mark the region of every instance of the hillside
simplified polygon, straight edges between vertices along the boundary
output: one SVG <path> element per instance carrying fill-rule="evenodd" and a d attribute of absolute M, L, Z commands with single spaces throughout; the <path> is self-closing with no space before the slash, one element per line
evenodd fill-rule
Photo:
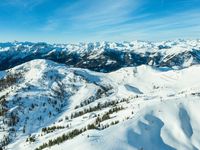
<path fill-rule="evenodd" d="M 146 65 L 142 65 L 135 67 L 125 67 L 109 73 L 102 73 L 79 68 L 74 68 L 63 64 L 59 64 L 49 60 L 36 59 L 7 70 L 0 72 L 0 93 L 1 109 L 0 114 L 1 144 L 7 145 L 6 149 L 26 150 L 50 148 L 53 149 L 108 149 L 190 149 L 200 149 L 199 135 L 199 131 L 200 120 L 198 116 L 199 110 L 199 94 L 200 84 L 199 80 L 200 65 L 194 65 L 184 69 L 175 70 L 171 68 L 159 68 Z"/>

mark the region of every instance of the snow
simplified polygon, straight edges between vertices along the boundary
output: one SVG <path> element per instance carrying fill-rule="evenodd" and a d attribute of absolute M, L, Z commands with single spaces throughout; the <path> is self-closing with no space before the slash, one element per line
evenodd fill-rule
<path fill-rule="evenodd" d="M 72 101 L 71 106 L 71 108 L 75 108 L 77 104 L 79 104 L 81 99 L 81 101 L 82 101 L 86 100 L 90 97 L 95 94 L 98 88 L 94 85 L 92 84 L 86 84 L 85 86 L 81 87 L 79 91 L 77 91 L 77 93 L 70 98 L 71 103 Z"/>
<path fill-rule="evenodd" d="M 150 106 L 144 109 L 140 113 L 138 118 L 133 118 L 129 120 L 104 130 L 100 132 L 95 130 L 89 131 L 81 135 L 74 139 L 68 141 L 60 145 L 57 145 L 49 149 L 57 150 L 58 149 L 64 150 L 66 148 L 70 148 L 78 150 L 85 149 L 95 149 L 99 150 L 104 149 L 115 149 L 119 150 L 132 149 L 167 149 L 171 150 L 176 149 L 181 149 L 185 150 L 190 149 L 199 149 L 199 145 L 200 143 L 197 137 L 196 141 L 192 140 L 193 136 L 194 136 L 193 131 L 197 133 L 199 132 L 199 128 L 192 128 L 192 131 L 190 126 L 194 123 L 190 121 L 184 125 L 190 124 L 188 128 L 183 129 L 182 126 L 183 124 L 181 115 L 180 115 L 183 111 L 191 117 L 191 120 L 194 119 L 191 115 L 195 113 L 195 111 L 189 112 L 192 106 L 199 107 L 200 105 L 197 99 L 191 99 L 188 103 L 188 99 L 180 100 L 170 100 L 167 104 L 159 103 Z M 186 136 L 188 132 L 191 136 Z M 180 107 L 180 104 L 185 105 Z M 187 105 L 189 102 L 189 106 Z"/>
<path fill-rule="evenodd" d="M 200 149 L 200 142 L 199 138 L 200 134 L 200 119 L 198 116 L 200 112 L 199 94 L 200 82 L 199 74 L 200 70 L 200 65 L 194 65 L 181 70 L 161 69 L 145 65 L 137 67 L 125 67 L 110 73 L 99 73 L 85 69 L 75 68 L 70 68 L 64 65 L 58 64 L 48 60 L 34 60 L 8 70 L 12 73 L 21 72 L 23 78 L 16 84 L 0 92 L 0 95 L 9 92 L 7 98 L 9 111 L 18 111 L 19 123 L 15 125 L 16 135 L 13 140 L 6 148 L 8 149 L 23 150 L 23 149 L 30 150 L 37 148 L 44 143 L 74 129 L 80 129 L 95 121 L 97 115 L 101 116 L 115 106 L 111 106 L 93 111 L 65 121 L 66 116 L 70 117 L 71 113 L 77 112 L 95 106 L 99 103 L 118 101 L 117 106 L 121 106 L 125 109 L 110 114 L 110 119 L 101 122 L 101 125 L 111 124 L 114 120 L 120 122 L 103 130 L 89 130 L 71 139 L 47 149 L 56 150 L 72 149 L 77 150 L 86 149 L 90 150 L 95 149 L 99 150 L 104 149 L 108 150 L 113 149 L 119 150 L 136 149 L 167 149 L 171 150 L 176 149 L 186 150 L 191 149 Z M 69 125 L 69 128 L 58 129 L 50 133 L 45 134 L 41 131 L 43 127 L 49 127 L 54 126 L 64 126 Z M 35 135 L 36 141 L 32 143 L 25 141 L 30 134 Z M 81 103 L 88 100 L 92 100 L 83 106 L 80 106 Z M 26 132 L 22 134 L 22 129 L 25 124 Z M 5 76 L 4 72 L 0 72 L 1 77 Z M 16 100 L 20 95 L 21 99 Z M 51 117 L 48 113 L 51 112 Z M 63 93 L 63 96 L 59 92 Z"/>
<path fill-rule="evenodd" d="M 74 139 L 68 141 L 60 145 L 50 148 L 54 150 L 59 149 L 71 148 L 79 150 L 80 149 L 117 149 L 121 150 L 130 149 L 167 149 L 171 150 L 176 149 L 181 149 L 185 150 L 190 149 L 199 149 L 199 145 L 200 143 L 198 139 L 194 140 L 195 135 L 194 132 L 197 133 L 200 131 L 198 127 L 196 128 L 192 126 L 197 124 L 191 121 L 194 119 L 198 119 L 194 115 L 196 110 L 191 108 L 200 106 L 197 98 L 193 98 L 189 100 L 187 99 L 170 100 L 165 103 L 158 102 L 153 104 L 148 104 L 151 106 L 146 106 L 144 110 L 139 112 L 138 116 L 114 126 L 99 132 L 96 130 L 88 131 Z M 185 115 L 186 113 L 187 119 L 185 120 L 182 115 Z"/>
<path fill-rule="evenodd" d="M 200 40 L 180 40 L 157 42 L 140 41 L 136 40 L 138 41 L 116 43 L 114 42 L 104 42 L 88 43 L 66 44 L 53 44 L 53 45 L 45 43 L 16 42 L 14 43 L 0 43 L 0 55 L 2 62 L 6 62 L 6 61 L 15 63 L 18 60 L 25 60 L 31 60 L 32 57 L 35 58 L 34 56 L 39 56 L 36 58 L 43 58 L 48 59 L 52 57 L 54 58 L 53 60 L 60 58 L 62 59 L 64 55 L 69 56 L 72 54 L 76 54 L 74 55 L 83 59 L 91 60 L 96 59 L 102 59 L 102 57 L 108 58 L 107 57 L 106 53 L 112 52 L 119 53 L 128 53 L 129 60 L 131 60 L 130 54 L 138 54 L 144 57 L 153 58 L 158 59 L 154 57 L 157 56 L 161 58 L 161 59 L 158 63 L 166 62 L 178 55 L 183 55 L 184 52 L 186 57 L 183 62 L 178 62 L 181 63 L 179 67 L 188 67 L 193 64 L 197 63 L 193 57 L 198 57 L 199 54 L 191 55 L 192 51 L 196 51 L 199 53 L 200 45 Z M 111 58 L 107 60 L 106 65 L 116 64 L 116 60 L 112 60 Z M 146 63 L 150 65 L 158 65 L 152 60 Z M 159 49 L 159 45 L 163 47 L 162 49 Z M 121 59 L 123 59 L 123 55 L 121 55 Z M 126 63 L 123 65 L 131 65 Z M 14 64 L 9 64 L 12 65 Z"/>

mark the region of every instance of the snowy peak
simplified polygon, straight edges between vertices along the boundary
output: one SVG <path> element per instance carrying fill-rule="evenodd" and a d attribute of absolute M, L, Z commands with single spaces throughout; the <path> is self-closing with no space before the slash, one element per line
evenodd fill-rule
<path fill-rule="evenodd" d="M 102 42 L 90 43 L 68 44 L 57 44 L 35 43 L 26 42 L 4 43 L 0 43 L 0 54 L 1 60 L 0 65 L 0 69 L 4 70 L 9 68 L 23 63 L 35 59 L 47 59 L 70 66 L 89 69 L 95 71 L 108 72 L 116 70 L 126 66 L 137 66 L 145 64 L 153 66 L 162 67 L 176 67 L 178 68 L 187 67 L 194 64 L 198 64 L 200 61 L 200 40 L 178 40 L 176 41 L 169 41 L 157 43 L 141 41 L 125 42 L 120 43 Z"/>

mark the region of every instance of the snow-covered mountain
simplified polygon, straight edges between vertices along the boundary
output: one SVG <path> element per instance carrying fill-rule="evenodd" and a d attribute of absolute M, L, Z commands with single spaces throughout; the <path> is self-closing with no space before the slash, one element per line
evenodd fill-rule
<path fill-rule="evenodd" d="M 56 44 L 38 43 L 22 42 L 4 43 L 0 43 L 0 70 L 4 70 L 34 59 L 47 59 L 70 66 L 89 69 L 95 71 L 107 72 L 114 71 L 122 67 L 133 66 L 137 66 L 145 64 L 147 65 L 165 67 L 174 67 L 182 68 L 187 67 L 191 65 L 200 63 L 200 40 L 175 40 L 177 41 L 154 42 L 137 41 L 129 42 L 116 43 L 106 42 L 88 43 L 70 44 Z"/>
<path fill-rule="evenodd" d="M 176 149 L 181 150 L 195 150 L 200 149 L 200 119 L 198 116 L 200 112 L 200 80 L 199 76 L 200 68 L 199 60 L 200 40 L 189 41 L 180 40 L 173 41 L 154 43 L 140 41 L 119 43 L 97 43 L 70 45 L 51 45 L 43 43 L 1 43 L 0 56 L 0 66 L 2 70 L 0 73 L 0 148 L 19 150 L 37 150 L 44 149 L 63 150 L 67 149 L 78 150 L 86 149 L 109 150 L 115 149 L 120 150 L 134 149 L 138 150 L 172 150 Z"/>
<path fill-rule="evenodd" d="M 163 70 L 145 65 L 123 68 L 111 73 L 100 73 L 78 68 L 72 68 L 47 60 L 34 60 L 8 70 L 0 72 L 1 92 L 0 91 L 1 103 L 1 136 L 2 144 L 9 143 L 6 149 L 41 149 L 45 148 L 58 149 L 116 149 L 200 149 L 199 132 L 200 120 L 198 116 L 200 104 L 199 101 L 200 84 L 199 79 L 200 66 L 196 65 L 180 70 Z"/>

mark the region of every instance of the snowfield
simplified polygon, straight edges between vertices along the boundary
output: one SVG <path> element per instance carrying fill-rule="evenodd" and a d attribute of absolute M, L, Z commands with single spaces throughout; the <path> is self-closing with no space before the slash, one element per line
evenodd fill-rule
<path fill-rule="evenodd" d="M 161 150 L 196 150 L 200 149 L 200 117 L 198 116 L 200 112 L 200 80 L 199 76 L 200 70 L 200 65 L 193 65 L 185 69 L 175 70 L 171 68 L 162 68 L 145 65 L 134 67 L 125 67 L 109 73 L 104 73 L 92 71 L 85 69 L 71 67 L 48 60 L 36 59 L 7 70 L 0 72 L 0 129 L 0 137 L 1 145 L 6 145 L 5 149 L 22 150 L 44 149 L 59 150 L 71 149 L 76 150 L 90 149 L 104 150 Z"/>
<path fill-rule="evenodd" d="M 130 120 L 119 123 L 119 124 L 104 130 L 100 132 L 95 130 L 93 131 L 88 131 L 84 134 L 79 136 L 76 138 L 51 148 L 49 149 L 58 150 L 56 149 L 64 150 L 69 147 L 70 148 L 79 150 L 86 149 L 99 149 L 97 150 L 106 149 L 124 150 L 131 149 L 129 150 L 136 149 L 134 150 L 143 149 L 151 150 L 158 149 L 170 150 L 179 149 L 183 150 L 194 149 L 200 149 L 199 135 L 200 131 L 199 127 L 200 121 L 198 118 L 199 106 L 200 108 L 199 99 L 197 98 L 186 98 L 182 99 L 169 100 L 165 103 L 161 102 L 152 102 L 155 104 L 147 104 L 147 106 L 139 111 L 137 115 L 133 116 Z"/>

